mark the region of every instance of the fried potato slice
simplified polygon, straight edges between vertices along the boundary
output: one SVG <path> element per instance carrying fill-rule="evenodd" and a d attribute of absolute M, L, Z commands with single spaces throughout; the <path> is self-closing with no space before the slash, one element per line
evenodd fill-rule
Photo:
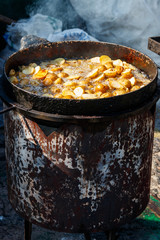
<path fill-rule="evenodd" d="M 34 75 L 35 74 L 37 74 L 41 69 L 41 67 L 40 66 L 36 66 L 35 69 Z"/>
<path fill-rule="evenodd" d="M 68 74 L 64 72 L 61 72 L 57 74 L 59 76 L 57 77 L 64 78 L 65 78 L 69 76 Z"/>
<path fill-rule="evenodd" d="M 98 74 L 98 68 L 95 69 L 88 73 L 86 77 L 89 78 L 95 78 Z"/>
<path fill-rule="evenodd" d="M 123 89 L 118 89 L 120 90 L 116 90 L 113 92 L 113 96 L 115 96 L 122 95 L 128 93 Z"/>
<path fill-rule="evenodd" d="M 74 90 L 75 95 L 78 97 L 82 96 L 83 92 L 84 94 L 84 89 L 81 87 L 76 87 Z"/>
<path fill-rule="evenodd" d="M 18 84 L 19 81 L 18 80 L 16 76 L 11 76 L 10 78 L 10 82 L 14 84 Z"/>
<path fill-rule="evenodd" d="M 117 73 L 115 70 L 116 69 L 108 69 L 102 73 L 106 74 L 105 75 L 105 76 L 110 78 L 111 77 L 116 77 Z"/>
<path fill-rule="evenodd" d="M 121 74 L 123 78 L 129 78 L 133 77 L 133 75 L 131 69 L 125 69 Z"/>
<path fill-rule="evenodd" d="M 52 64 L 59 65 L 60 65 L 65 63 L 65 59 L 63 58 L 57 58 L 49 62 Z"/>
<path fill-rule="evenodd" d="M 109 56 L 105 55 L 101 55 L 103 56 L 100 56 L 100 62 L 103 66 L 104 65 L 108 62 L 112 62 L 112 60 Z"/>
<path fill-rule="evenodd" d="M 113 60 L 113 65 L 114 67 L 119 66 L 123 67 L 123 63 L 122 60 L 118 59 L 117 60 Z"/>
<path fill-rule="evenodd" d="M 65 96 L 69 96 L 69 95 L 73 97 L 74 99 L 75 95 L 72 91 L 71 91 L 66 88 L 62 90 L 62 94 L 65 98 Z"/>
<path fill-rule="evenodd" d="M 43 80 L 46 76 L 48 72 L 48 70 L 44 69 L 39 70 L 36 74 L 34 74 L 32 78 L 34 79 Z"/>
<path fill-rule="evenodd" d="M 135 91 L 141 88 L 139 87 L 141 86 L 136 85 L 134 86 L 129 90 L 131 91 Z"/>
<path fill-rule="evenodd" d="M 62 78 L 57 78 L 54 82 L 54 84 L 62 84 L 63 82 Z"/>
<path fill-rule="evenodd" d="M 10 77 L 15 75 L 16 73 L 14 69 L 12 69 L 9 71 L 9 75 Z"/>
<path fill-rule="evenodd" d="M 30 66 L 27 67 L 22 70 L 22 74 L 23 73 L 27 75 L 32 75 L 34 73 L 35 69 L 34 67 Z"/>
<path fill-rule="evenodd" d="M 61 67 L 52 67 L 50 70 L 51 72 L 62 71 L 64 69 Z"/>
<path fill-rule="evenodd" d="M 137 82 L 136 78 L 134 77 L 130 78 L 129 80 L 131 84 L 131 86 L 134 86 Z"/>
<path fill-rule="evenodd" d="M 89 60 L 93 63 L 100 63 L 100 57 L 94 57 Z"/>
<path fill-rule="evenodd" d="M 106 69 L 110 69 L 114 67 L 112 62 L 107 62 L 105 65 Z"/>
<path fill-rule="evenodd" d="M 123 89 L 123 85 L 122 84 L 115 80 L 109 80 L 109 85 L 111 89 Z"/>
<path fill-rule="evenodd" d="M 99 83 L 99 84 L 95 86 L 95 92 L 99 92 L 99 91 L 103 93 L 106 92 L 107 88 L 110 88 L 108 86 L 101 83 Z"/>
<path fill-rule="evenodd" d="M 97 82 L 101 81 L 105 78 L 105 74 L 104 73 L 98 76 L 98 77 L 93 79 L 93 82 Z"/>
<path fill-rule="evenodd" d="M 93 99 L 97 98 L 97 95 L 95 94 L 88 94 L 84 93 L 86 94 L 82 94 L 82 99 Z"/>
<path fill-rule="evenodd" d="M 105 98 L 112 97 L 114 95 L 110 92 L 105 92 L 107 93 L 103 93 L 100 97 L 101 98 Z"/>
<path fill-rule="evenodd" d="M 54 96 L 53 95 L 48 93 L 45 93 L 41 95 L 44 97 L 49 97 L 53 98 Z"/>
<path fill-rule="evenodd" d="M 62 85 L 66 87 L 76 86 L 78 84 L 75 82 L 71 81 L 67 81 Z"/>
<path fill-rule="evenodd" d="M 118 75 L 121 74 L 124 69 L 122 66 L 117 66 L 116 65 L 115 70 Z"/>
<path fill-rule="evenodd" d="M 66 78 L 70 80 L 76 79 L 79 79 L 80 77 L 80 75 L 71 75 Z"/>
<path fill-rule="evenodd" d="M 131 83 L 130 80 L 126 79 L 121 79 L 117 81 L 125 88 L 130 88 L 131 87 Z"/>

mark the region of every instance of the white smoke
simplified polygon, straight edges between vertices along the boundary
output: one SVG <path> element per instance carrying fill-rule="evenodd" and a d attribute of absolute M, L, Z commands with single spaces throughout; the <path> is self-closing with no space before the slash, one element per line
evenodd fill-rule
<path fill-rule="evenodd" d="M 160 30 L 159 26 L 160 20 L 160 0 L 132 0 L 128 1 L 124 0 L 78 0 L 38 0 L 34 6 L 30 7 L 30 16 L 36 13 L 40 13 L 54 17 L 61 20 L 63 24 L 63 29 L 80 28 L 84 30 L 92 36 L 101 41 L 112 42 L 134 48 L 148 55 L 156 61 L 160 62 L 159 57 L 147 49 L 148 43 L 148 38 L 154 36 L 160 35 Z"/>
<path fill-rule="evenodd" d="M 81 18 L 80 17 L 72 5 L 71 6 L 70 0 L 37 0 L 34 4 L 27 6 L 27 12 L 29 16 L 32 16 L 38 13 L 45 15 L 47 15 L 53 17 L 62 21 L 63 25 L 63 29 L 78 28 L 85 30 L 85 21 Z"/>

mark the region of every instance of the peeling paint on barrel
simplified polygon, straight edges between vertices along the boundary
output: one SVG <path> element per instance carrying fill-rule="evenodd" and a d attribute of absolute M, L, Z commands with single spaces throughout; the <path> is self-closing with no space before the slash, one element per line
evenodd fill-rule
<path fill-rule="evenodd" d="M 59 231 L 74 232 L 78 232 L 86 229 L 89 231 L 102 231 L 116 227 L 120 224 L 127 222 L 141 213 L 146 206 L 149 198 L 150 178 L 152 155 L 154 120 L 154 116 L 150 110 L 127 118 L 115 119 L 110 122 L 85 123 L 79 122 L 76 124 L 64 123 L 56 128 L 50 128 L 50 133 L 47 137 L 44 129 L 49 127 L 44 125 L 42 129 L 36 122 L 28 119 L 19 113 L 14 111 L 5 114 L 5 131 L 6 155 L 8 170 L 8 189 L 10 202 L 17 212 L 32 222 L 44 227 Z"/>

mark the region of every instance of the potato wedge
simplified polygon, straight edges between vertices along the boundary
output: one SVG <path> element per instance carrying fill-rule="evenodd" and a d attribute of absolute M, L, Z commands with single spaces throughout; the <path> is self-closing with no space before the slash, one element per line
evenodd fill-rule
<path fill-rule="evenodd" d="M 62 94 L 64 97 L 69 95 L 73 97 L 74 99 L 75 95 L 72 91 L 71 91 L 66 88 L 67 89 L 63 89 L 62 92 Z"/>
<path fill-rule="evenodd" d="M 93 99 L 97 98 L 97 95 L 95 94 L 88 94 L 84 93 L 86 94 L 82 94 L 82 99 Z"/>
<path fill-rule="evenodd" d="M 95 69 L 91 71 L 91 72 L 87 74 L 86 78 L 95 78 L 98 74 L 98 68 Z"/>
<path fill-rule="evenodd" d="M 68 74 L 64 72 L 61 72 L 57 74 L 59 76 L 57 77 L 63 78 L 67 78 L 69 75 Z"/>
<path fill-rule="evenodd" d="M 65 63 L 65 59 L 63 58 L 57 58 L 53 60 L 49 63 L 57 65 L 61 65 Z"/>
<path fill-rule="evenodd" d="M 105 92 L 107 93 L 103 93 L 100 97 L 101 98 L 105 98 L 112 97 L 114 95 L 110 92 Z"/>
<path fill-rule="evenodd" d="M 139 87 L 141 86 L 136 85 L 134 86 L 129 90 L 131 91 L 135 91 L 141 88 Z"/>
<path fill-rule="evenodd" d="M 48 72 L 48 70 L 44 69 L 39 70 L 36 74 L 34 74 L 32 78 L 34 79 L 43 80 L 46 76 Z"/>
<path fill-rule="evenodd" d="M 116 73 L 115 69 L 108 69 L 102 73 L 106 74 L 105 75 L 105 76 L 110 78 L 111 77 L 115 77 L 117 75 L 117 71 Z"/>
<path fill-rule="evenodd" d="M 10 82 L 14 84 L 18 84 L 19 82 L 16 76 L 11 76 L 10 78 Z"/>
<path fill-rule="evenodd" d="M 79 79 L 80 77 L 80 75 L 71 75 L 66 78 L 70 80 Z"/>
<path fill-rule="evenodd" d="M 61 71 L 64 69 L 61 67 L 54 67 L 53 69 L 52 67 L 50 71 L 52 72 Z"/>
<path fill-rule="evenodd" d="M 134 77 L 130 78 L 129 80 L 131 84 L 131 86 L 134 86 L 137 82 L 136 78 Z"/>
<path fill-rule="evenodd" d="M 113 65 L 114 67 L 119 66 L 123 67 L 123 63 L 122 60 L 118 59 L 117 60 L 113 60 Z"/>
<path fill-rule="evenodd" d="M 131 86 L 131 84 L 130 80 L 126 79 L 121 79 L 117 81 L 124 87 L 122 88 L 130 88 Z"/>
<path fill-rule="evenodd" d="M 130 69 L 125 69 L 121 74 L 122 77 L 125 78 L 129 78 L 133 77 L 132 70 Z"/>
<path fill-rule="evenodd" d="M 113 96 L 116 96 L 126 94 L 126 91 L 123 89 L 118 89 L 120 90 L 116 90 L 113 92 Z"/>
<path fill-rule="evenodd" d="M 15 75 L 16 73 L 14 69 L 12 69 L 9 71 L 9 75 L 10 77 Z"/>
<path fill-rule="evenodd" d="M 57 78 L 54 82 L 54 84 L 62 84 L 63 82 L 62 78 Z"/>
<path fill-rule="evenodd" d="M 83 92 L 84 94 L 84 89 L 81 87 L 76 87 L 74 90 L 74 94 L 78 97 L 82 96 Z"/>
<path fill-rule="evenodd" d="M 112 62 L 112 60 L 109 56 L 105 55 L 101 55 L 103 56 L 100 56 L 100 62 L 103 66 L 104 65 L 108 62 Z"/>
<path fill-rule="evenodd" d="M 122 84 L 117 81 L 114 80 L 110 80 L 109 83 L 109 87 L 112 89 L 123 89 L 124 88 Z"/>
<path fill-rule="evenodd" d="M 95 92 L 99 92 L 99 91 L 103 93 L 106 92 L 107 88 L 109 89 L 109 87 L 108 86 L 101 83 L 97 84 L 99 85 L 96 85 L 94 89 L 95 89 Z"/>
<path fill-rule="evenodd" d="M 67 87 L 76 86 L 78 84 L 76 82 L 70 81 L 65 81 L 67 82 L 63 83 L 63 86 Z"/>
<path fill-rule="evenodd" d="M 32 75 L 34 73 L 35 69 L 34 67 L 30 66 L 27 67 L 22 70 L 22 74 L 23 73 L 27 75 Z"/>
<path fill-rule="evenodd" d="M 94 57 L 89 60 L 93 63 L 100 63 L 100 57 Z"/>
<path fill-rule="evenodd" d="M 101 81 L 105 78 L 105 74 L 104 73 L 98 76 L 98 77 L 93 79 L 93 82 L 97 82 Z"/>

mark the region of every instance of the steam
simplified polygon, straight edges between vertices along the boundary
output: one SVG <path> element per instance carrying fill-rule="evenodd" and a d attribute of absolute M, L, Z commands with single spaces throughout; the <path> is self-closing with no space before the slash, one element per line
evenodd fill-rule
<path fill-rule="evenodd" d="M 80 17 L 71 4 L 69 0 L 47 0 L 49 1 L 43 0 L 37 0 L 36 2 L 31 5 L 27 6 L 27 12 L 29 16 L 32 16 L 36 14 L 36 13 L 40 13 L 46 15 L 56 18 L 62 21 L 63 26 L 62 26 L 64 31 L 66 29 L 76 28 L 80 28 L 84 30 L 86 30 L 85 21 Z"/>
<path fill-rule="evenodd" d="M 122 1 L 114 0 L 47 0 L 38 0 L 35 4 L 28 7 L 27 11 L 30 16 L 33 16 L 34 14 L 39 13 L 53 17 L 58 19 L 62 21 L 63 26 L 62 30 L 75 28 L 79 28 L 85 31 L 92 36 L 101 41 L 112 42 L 134 48 L 154 58 L 154 59 L 158 57 L 155 54 L 148 50 L 147 51 L 148 39 L 150 37 L 159 35 L 160 9 L 160 0 L 151 1 L 153 0 L 138 0 L 132 1 L 120 0 Z"/>

